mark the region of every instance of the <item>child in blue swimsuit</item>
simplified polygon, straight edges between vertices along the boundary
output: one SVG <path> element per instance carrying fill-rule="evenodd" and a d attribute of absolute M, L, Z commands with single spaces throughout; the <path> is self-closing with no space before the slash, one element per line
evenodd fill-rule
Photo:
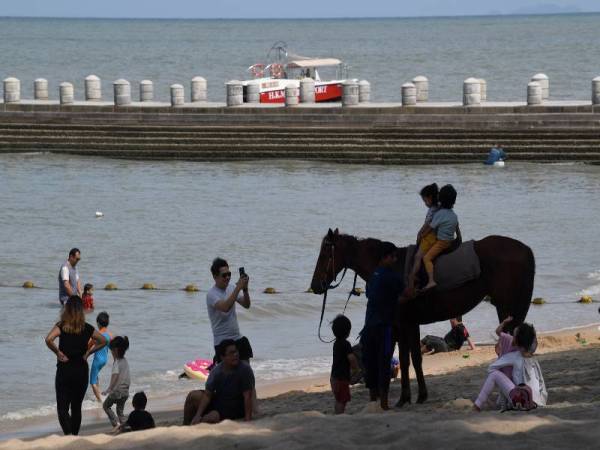
<path fill-rule="evenodd" d="M 98 402 L 102 402 L 101 393 L 99 386 L 99 372 L 107 362 L 108 358 L 108 345 L 107 345 L 95 353 L 90 372 L 90 384 Z M 107 328 L 109 324 L 109 315 L 105 312 L 98 313 L 98 315 L 96 320 L 99 332 L 103 335 L 109 344 L 112 337 Z"/>

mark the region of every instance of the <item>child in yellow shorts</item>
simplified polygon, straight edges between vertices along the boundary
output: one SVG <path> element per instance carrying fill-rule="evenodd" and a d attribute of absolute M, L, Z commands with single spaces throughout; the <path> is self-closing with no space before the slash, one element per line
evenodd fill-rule
<path fill-rule="evenodd" d="M 438 209 L 438 187 L 435 182 L 422 188 L 420 195 L 424 203 L 428 209 L 424 223 L 417 235 L 417 241 L 418 249 L 414 257 L 413 268 L 409 277 L 409 289 L 413 289 L 417 273 L 420 269 L 423 256 L 427 253 L 436 242 L 437 238 L 434 230 L 430 225 L 433 218 Z"/>

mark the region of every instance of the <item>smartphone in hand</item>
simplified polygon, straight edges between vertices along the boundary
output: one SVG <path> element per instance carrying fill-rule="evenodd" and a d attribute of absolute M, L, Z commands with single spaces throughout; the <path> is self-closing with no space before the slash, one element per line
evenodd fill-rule
<path fill-rule="evenodd" d="M 239 273 L 240 277 L 242 277 L 246 276 L 245 270 L 244 267 L 240 267 L 239 269 Z"/>

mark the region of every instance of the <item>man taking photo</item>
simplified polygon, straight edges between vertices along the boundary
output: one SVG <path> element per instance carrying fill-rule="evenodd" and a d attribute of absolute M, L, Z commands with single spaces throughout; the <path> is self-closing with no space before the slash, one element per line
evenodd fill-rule
<path fill-rule="evenodd" d="M 250 308 L 251 302 L 248 288 L 249 278 L 241 269 L 239 280 L 233 285 L 229 284 L 232 276 L 227 261 L 221 258 L 216 258 L 211 265 L 211 270 L 215 283 L 213 287 L 208 291 L 206 298 L 207 308 L 212 330 L 215 352 L 214 363 L 221 362 L 221 356 L 218 348 L 222 341 L 230 339 L 234 341 L 239 352 L 239 359 L 247 362 L 254 356 L 250 343 L 247 338 L 241 335 L 238 324 L 236 312 L 236 302 L 246 309 Z"/>

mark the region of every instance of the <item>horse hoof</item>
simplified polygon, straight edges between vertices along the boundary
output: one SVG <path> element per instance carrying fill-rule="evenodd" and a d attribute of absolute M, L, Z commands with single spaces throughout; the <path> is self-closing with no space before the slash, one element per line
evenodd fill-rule
<path fill-rule="evenodd" d="M 417 404 L 421 404 L 425 402 L 426 401 L 428 396 L 427 393 L 423 393 L 425 394 L 419 394 L 417 401 Z"/>
<path fill-rule="evenodd" d="M 411 404 L 411 399 L 409 398 L 400 398 L 397 403 L 396 402 L 395 408 L 402 408 L 406 403 Z"/>

